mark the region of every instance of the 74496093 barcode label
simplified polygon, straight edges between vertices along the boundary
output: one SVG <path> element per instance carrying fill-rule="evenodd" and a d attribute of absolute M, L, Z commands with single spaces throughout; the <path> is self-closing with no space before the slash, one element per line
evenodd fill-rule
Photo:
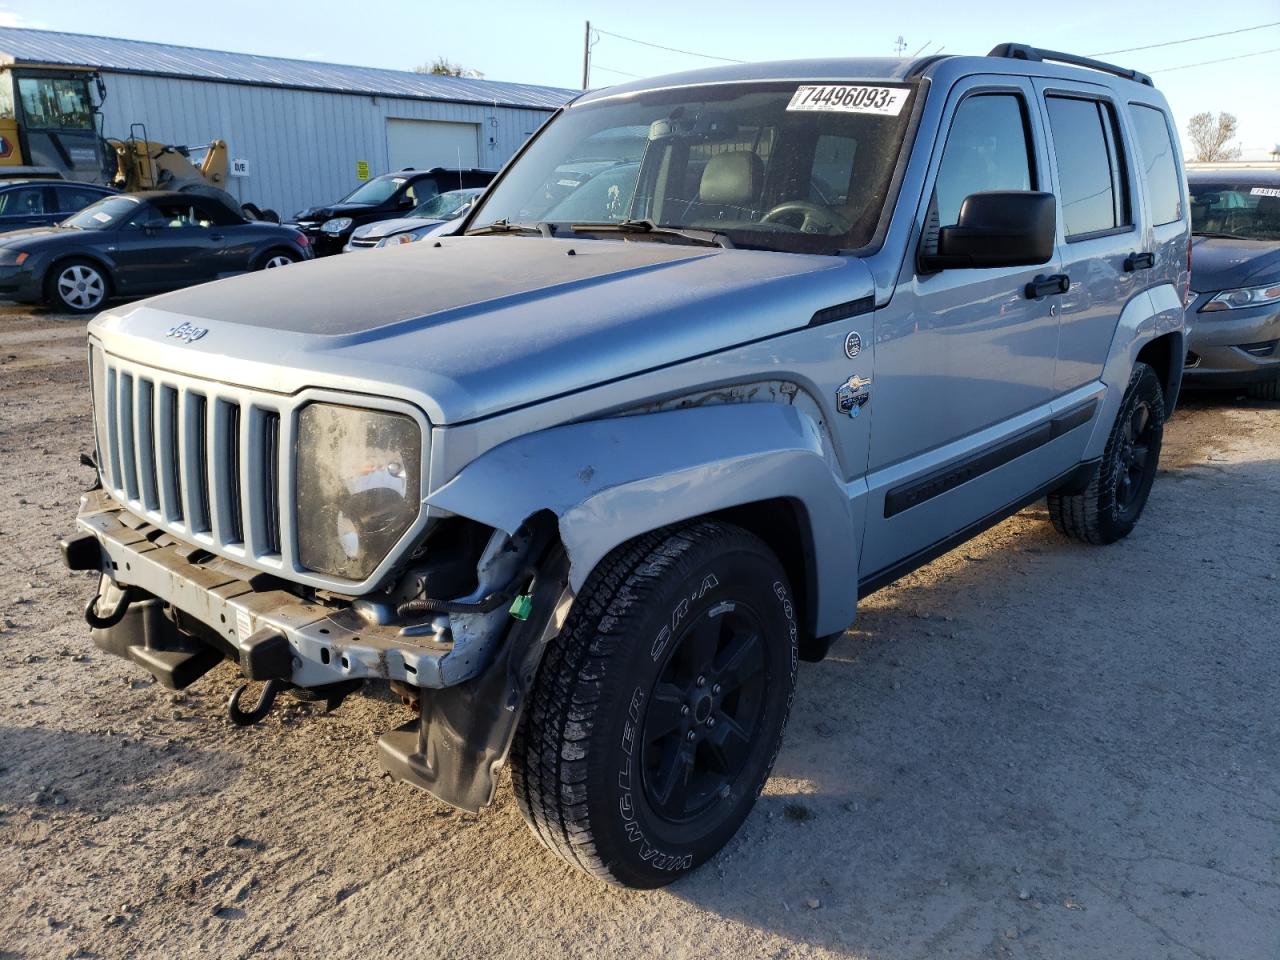
<path fill-rule="evenodd" d="M 799 87 L 788 105 L 787 110 L 792 111 L 845 112 L 895 116 L 899 115 L 911 91 L 905 88 L 864 85 L 805 85 Z"/>

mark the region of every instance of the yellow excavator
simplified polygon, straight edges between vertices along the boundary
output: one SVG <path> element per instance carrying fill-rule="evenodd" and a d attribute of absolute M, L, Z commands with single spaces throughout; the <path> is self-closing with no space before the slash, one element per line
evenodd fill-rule
<path fill-rule="evenodd" d="M 134 124 L 127 139 L 106 138 L 102 135 L 100 106 L 108 92 L 99 73 L 93 69 L 25 64 L 0 67 L 0 178 L 33 177 L 64 178 L 109 185 L 128 192 L 154 189 L 189 191 L 212 196 L 254 219 L 278 219 L 272 211 L 261 211 L 252 204 L 242 204 L 225 190 L 228 165 L 227 143 L 219 138 L 199 147 L 177 146 L 149 139 L 144 124 Z"/>

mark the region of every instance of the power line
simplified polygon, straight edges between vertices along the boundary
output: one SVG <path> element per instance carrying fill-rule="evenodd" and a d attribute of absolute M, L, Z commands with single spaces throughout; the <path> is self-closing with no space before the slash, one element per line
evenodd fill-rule
<path fill-rule="evenodd" d="M 1197 41 L 1234 35 L 1272 27 L 1280 26 L 1280 21 L 1276 21 L 1224 32 L 1197 36 L 1183 39 L 1130 48 L 1102 52 L 1088 55 L 1097 57 L 1165 47 L 1183 44 Z"/>
<path fill-rule="evenodd" d="M 1272 48 L 1272 49 L 1218 59 L 1147 71 L 1151 73 L 1162 72 L 1167 72 L 1221 63 L 1276 53 L 1280 53 L 1280 48 Z"/>
<path fill-rule="evenodd" d="M 643 76 L 613 68 L 593 62 L 591 65 L 591 70 L 602 70 L 609 73 L 618 74 L 625 77 L 641 79 Z"/>
<path fill-rule="evenodd" d="M 745 63 L 746 61 L 730 58 L 725 58 L 706 54 L 662 45 L 618 34 L 598 28 L 593 28 L 594 33 L 606 35 L 618 39 L 658 49 L 690 56 L 730 63 Z"/>

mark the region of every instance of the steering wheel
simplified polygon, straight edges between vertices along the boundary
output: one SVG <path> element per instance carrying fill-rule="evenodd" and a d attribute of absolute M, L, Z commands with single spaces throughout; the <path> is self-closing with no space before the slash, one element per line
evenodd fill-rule
<path fill-rule="evenodd" d="M 803 215 L 800 231 L 806 233 L 828 233 L 833 232 L 844 233 L 851 229 L 851 224 L 843 217 L 830 207 L 804 200 L 794 200 L 780 203 L 764 214 L 759 222 L 766 223 L 781 220 L 785 214 L 798 213 Z"/>

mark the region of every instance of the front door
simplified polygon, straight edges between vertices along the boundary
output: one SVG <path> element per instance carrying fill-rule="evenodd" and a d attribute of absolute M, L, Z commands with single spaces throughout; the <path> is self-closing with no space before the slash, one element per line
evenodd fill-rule
<path fill-rule="evenodd" d="M 116 258 L 122 294 L 141 293 L 177 288 L 213 279 L 217 256 L 225 240 L 212 222 L 191 199 L 149 201 L 118 232 Z"/>
<path fill-rule="evenodd" d="M 1020 455 L 1016 435 L 1045 411 L 1053 396 L 1058 334 L 1057 296 L 1029 296 L 1028 284 L 1058 272 L 1056 262 L 1028 267 L 921 270 L 911 249 L 891 302 L 875 314 L 875 353 L 867 529 L 860 573 L 864 580 L 924 550 L 1018 498 L 1019 488 L 999 466 Z M 1029 82 L 1009 77 L 976 77 L 954 90 L 944 119 L 945 143 L 940 157 L 934 159 L 920 208 L 920 250 L 936 244 L 938 227 L 956 223 L 963 198 L 981 190 L 1049 190 L 1039 115 Z"/>

